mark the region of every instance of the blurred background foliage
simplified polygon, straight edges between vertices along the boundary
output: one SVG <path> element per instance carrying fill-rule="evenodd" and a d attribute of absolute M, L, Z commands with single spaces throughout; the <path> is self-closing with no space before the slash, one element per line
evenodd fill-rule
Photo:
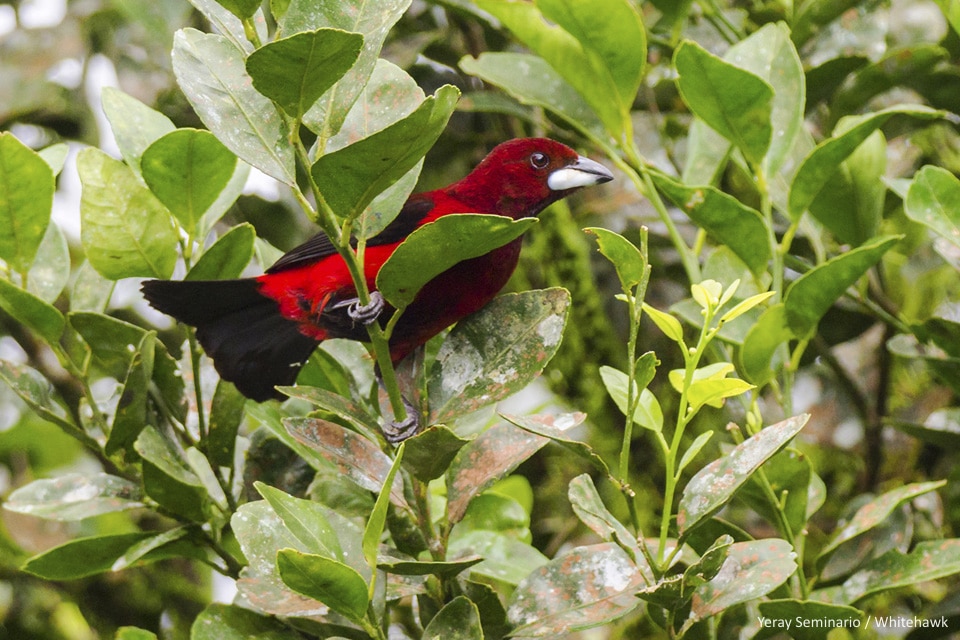
<path fill-rule="evenodd" d="M 806 124 L 815 137 L 831 130 L 841 116 L 894 103 L 917 102 L 960 114 L 960 41 L 937 3 L 930 0 L 653 0 L 636 3 L 650 32 L 650 66 L 633 111 L 635 135 L 647 158 L 669 174 L 684 166 L 691 118 L 679 99 L 671 65 L 672 49 L 680 37 L 694 40 L 720 55 L 740 36 L 770 22 L 789 19 L 807 79 Z M 166 114 L 178 127 L 202 126 L 174 82 L 170 59 L 173 32 L 184 26 L 208 27 L 186 0 L 38 0 L 0 3 L 0 131 L 11 131 L 34 150 L 65 141 L 72 151 L 58 184 L 53 216 L 65 233 L 77 280 L 79 183 L 71 159 L 88 144 L 117 154 L 98 104 L 101 87 L 113 86 Z M 951 404 L 957 392 L 917 361 L 898 358 L 883 348 L 893 329 L 851 305 L 832 309 L 795 384 L 793 411 L 813 413 L 799 446 L 813 461 L 831 496 L 809 532 L 814 543 L 858 506 L 853 497 L 881 492 L 884 486 L 929 478 L 949 478 L 940 501 L 934 493 L 913 506 L 931 532 L 960 529 L 960 489 L 956 431 L 938 439 L 919 426 L 936 410 Z M 529 239 L 511 289 L 564 285 L 572 292 L 573 305 L 563 345 L 537 389 L 515 401 L 524 405 L 562 404 L 590 414 L 590 442 L 609 459 L 615 458 L 622 421 L 599 382 L 599 365 L 619 365 L 627 320 L 612 296 L 618 291 L 616 277 L 579 229 L 599 225 L 635 238 L 641 225 L 650 227 L 653 275 L 646 301 L 663 310 L 686 297 L 688 282 L 658 216 L 624 179 L 551 207 Z M 187 638 L 190 622 L 215 592 L 228 599 L 231 589 L 183 558 L 64 584 L 36 580 L 16 570 L 24 558 L 81 534 L 117 530 L 118 522 L 95 518 L 77 523 L 61 524 L 0 511 L 0 636 L 20 640 L 109 638 L 125 624 L 158 631 L 165 638 Z M 463 176 L 495 143 L 511 137 L 548 134 L 575 143 L 544 111 L 521 104 L 458 70 L 462 56 L 518 48 L 504 29 L 466 0 L 416 1 L 388 37 L 382 56 L 407 70 L 428 93 L 446 82 L 458 86 L 464 95 L 449 126 L 427 158 L 419 187 L 429 190 Z M 0 497 L 32 480 L 101 465 L 58 429 L 33 415 L 7 386 L 0 384 Z M 907 234 L 911 249 L 890 257 L 880 277 L 888 306 L 918 324 L 960 295 L 956 271 L 937 256 L 925 231 L 905 221 L 901 200 L 888 193 L 883 226 Z M 565 496 L 569 480 L 585 470 L 577 459 L 547 450 L 521 466 L 536 495 L 531 529 L 535 546 L 549 556 L 584 534 Z M 920 127 L 898 122 L 887 128 L 886 180 L 892 185 L 929 163 L 960 173 L 960 137 L 952 121 Z M 266 179 L 255 178 L 221 224 L 229 227 L 247 220 L 274 246 L 286 250 L 313 233 L 289 195 Z M 56 383 L 64 397 L 76 397 L 70 381 L 36 339 L 0 310 L 0 354 L 5 360 L 27 362 Z M 136 323 L 170 327 L 140 301 L 136 283 L 120 282 L 112 294 L 110 313 Z M 931 584 L 886 597 L 877 607 L 904 613 L 916 599 L 933 600 L 960 613 L 956 596 L 946 597 L 944 584 Z M 655 495 L 657 456 L 640 437 L 635 442 L 636 492 Z M 659 332 L 646 326 L 641 342 L 665 361 L 653 388 L 665 385 L 672 352 Z M 750 203 L 752 184 L 731 162 L 720 181 L 725 190 Z M 731 402 L 722 410 L 706 410 L 697 420 L 714 425 L 743 418 L 743 406 Z M 690 244 L 698 231 L 681 213 L 672 213 Z M 795 252 L 822 253 L 806 236 L 797 240 Z M 659 505 L 652 503 L 640 517 L 652 527 Z M 703 275 L 728 281 L 707 259 Z M 673 394 L 662 394 L 665 412 L 672 412 Z M 957 3 L 941 0 L 947 16 Z"/>

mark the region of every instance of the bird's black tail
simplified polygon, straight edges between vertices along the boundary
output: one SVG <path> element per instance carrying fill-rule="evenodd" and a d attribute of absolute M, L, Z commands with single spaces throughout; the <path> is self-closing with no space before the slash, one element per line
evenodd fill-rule
<path fill-rule="evenodd" d="M 316 341 L 300 333 L 295 322 L 282 317 L 275 301 L 259 293 L 256 279 L 218 281 L 173 281 L 147 280 L 142 285 L 143 296 L 154 308 L 196 328 L 197 339 L 213 361 L 221 377 L 233 383 L 243 395 L 259 402 L 280 396 L 274 386 L 293 384 L 301 367 L 317 345 Z"/>

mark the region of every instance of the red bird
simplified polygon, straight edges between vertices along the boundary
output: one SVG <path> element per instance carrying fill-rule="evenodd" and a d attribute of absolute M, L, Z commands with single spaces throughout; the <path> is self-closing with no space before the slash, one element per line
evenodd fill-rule
<path fill-rule="evenodd" d="M 414 229 L 450 213 L 498 214 L 516 219 L 538 215 L 545 207 L 580 188 L 610 181 L 613 177 L 605 167 L 550 139 L 516 139 L 498 145 L 468 176 L 446 188 L 411 195 L 395 220 L 377 235 L 367 240 L 364 269 L 373 300 L 367 308 L 360 307 L 350 273 L 328 238 L 322 232 L 284 255 L 260 277 L 225 281 L 144 281 L 141 291 L 154 308 L 196 328 L 196 336 L 223 379 L 233 382 L 242 394 L 258 402 L 279 396 L 274 387 L 293 384 L 301 367 L 320 341 L 330 338 L 367 339 L 366 325 L 390 311 L 374 288 L 379 269 L 397 247 Z M 517 265 L 522 241 L 517 239 L 480 257 L 462 261 L 427 283 L 398 320 L 389 343 L 394 364 L 441 331 L 483 307 L 502 289 Z"/>

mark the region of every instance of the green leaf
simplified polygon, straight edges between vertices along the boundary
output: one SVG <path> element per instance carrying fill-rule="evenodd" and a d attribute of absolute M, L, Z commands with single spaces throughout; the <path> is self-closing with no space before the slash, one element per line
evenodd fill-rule
<path fill-rule="evenodd" d="M 887 188 L 883 180 L 886 167 L 886 141 L 880 131 L 875 131 L 849 155 L 809 206 L 809 213 L 834 234 L 841 243 L 860 244 L 876 236 L 882 219 Z"/>
<path fill-rule="evenodd" d="M 765 621 L 761 623 L 760 632 L 754 636 L 757 640 L 782 635 L 785 628 L 789 629 L 790 636 L 799 640 L 825 640 L 834 628 L 860 628 L 865 616 L 864 612 L 852 607 L 809 600 L 778 599 L 758 602 L 759 614 Z M 801 624 L 814 621 L 819 624 Z"/>
<path fill-rule="evenodd" d="M 633 416 L 633 423 L 655 432 L 661 431 L 663 426 L 663 416 L 659 402 L 653 394 L 645 386 L 641 388 L 636 384 L 633 392 L 637 393 L 639 388 L 639 400 Z M 629 380 L 627 374 L 611 367 L 605 365 L 600 367 L 599 372 L 602 380 L 608 393 L 626 417 L 628 413 L 628 402 Z M 638 379 L 635 383 L 644 382 Z M 648 379 L 645 384 L 650 384 Z"/>
<path fill-rule="evenodd" d="M 775 352 L 795 336 L 788 323 L 785 305 L 780 303 L 768 307 L 747 333 L 740 351 L 741 368 L 745 378 L 758 386 L 762 386 L 776 375 L 778 367 L 772 364 Z"/>
<path fill-rule="evenodd" d="M 495 403 L 525 387 L 539 375 L 558 349 L 562 339 L 570 298 L 566 289 L 554 288 L 500 296 L 476 313 L 459 322 L 446 338 L 431 369 L 428 379 L 428 396 L 431 402 L 429 424 L 446 423 L 462 415 Z"/>
<path fill-rule="evenodd" d="M 372 441 L 339 425 L 316 418 L 287 418 L 282 422 L 297 441 L 305 445 L 338 468 L 342 473 L 367 490 L 379 493 L 390 473 L 393 461 Z M 399 507 L 407 507 L 399 477 L 394 479 L 390 494 L 392 502 Z"/>
<path fill-rule="evenodd" d="M 774 92 L 771 104 L 770 122 L 776 134 L 772 136 L 765 158 L 765 169 L 768 175 L 776 174 L 786 160 L 803 126 L 805 102 L 805 79 L 802 63 L 791 38 L 789 28 L 783 23 L 768 23 L 744 39 L 731 46 L 723 57 L 726 61 L 754 74 L 771 85 Z"/>
<path fill-rule="evenodd" d="M 101 275 L 112 280 L 140 276 L 168 279 L 176 263 L 178 237 L 169 213 L 150 191 L 141 184 L 129 168 L 96 149 L 88 148 L 78 154 L 77 165 L 83 187 L 80 206 L 81 222 L 81 240 L 88 261 Z"/>
<path fill-rule="evenodd" d="M 147 333 L 145 329 L 117 318 L 98 313 L 80 311 L 69 313 L 67 317 L 71 327 L 89 346 L 96 363 L 108 375 L 121 381 L 128 372 L 133 355 Z"/>
<path fill-rule="evenodd" d="M 248 223 L 243 223 L 232 228 L 218 238 L 216 242 L 204 252 L 186 275 L 184 280 L 217 280 L 238 278 L 247 266 L 253 257 L 256 237 L 254 227 Z"/>
<path fill-rule="evenodd" d="M 4 230 L 0 237 L 0 258 L 17 272 L 26 273 L 30 268 L 50 221 L 55 184 L 53 171 L 39 155 L 24 144 L 10 132 L 0 132 L 0 227 Z"/>
<path fill-rule="evenodd" d="M 66 322 L 62 313 L 55 307 L 32 294 L 16 286 L 7 280 L 0 278 L 0 307 L 18 322 L 36 333 L 48 344 L 52 345 L 58 343 L 65 327 Z"/>
<path fill-rule="evenodd" d="M 820 320 L 835 302 L 892 248 L 903 237 L 899 236 L 884 236 L 876 239 L 861 246 L 841 254 L 812 269 L 793 282 L 787 289 L 784 300 L 787 323 L 796 336 L 808 336 L 815 331 Z"/>
<path fill-rule="evenodd" d="M 740 395 L 754 388 L 752 384 L 736 378 L 724 378 L 722 379 L 709 379 L 693 381 L 688 390 L 688 398 L 690 406 L 690 410 L 696 412 L 705 405 L 713 406 L 718 408 L 722 406 L 722 400 Z"/>
<path fill-rule="evenodd" d="M 202 33 L 194 29 L 180 29 L 175 35 L 173 51 L 173 68 L 180 87 L 204 124 L 223 144 L 244 161 L 286 184 L 295 185 L 294 152 L 285 123 L 274 104 L 254 88 L 245 68 L 243 53 L 230 43 L 224 36 Z"/>
<path fill-rule="evenodd" d="M 709 464 L 694 475 L 683 490 L 677 514 L 677 525 L 680 533 L 684 534 L 695 527 L 724 506 L 761 465 L 788 444 L 806 423 L 810 416 L 803 414 L 766 427 L 737 446 L 728 454 Z"/>
<path fill-rule="evenodd" d="M 71 259 L 68 243 L 65 235 L 57 224 L 53 223 L 48 225 L 33 262 L 27 275 L 27 290 L 42 300 L 51 303 L 55 302 L 70 280 L 71 274 Z"/>
<path fill-rule="evenodd" d="M 325 28 L 312 31 L 301 32 L 266 44 L 252 53 L 247 60 L 246 67 L 256 89 L 262 94 L 276 102 L 290 117 L 299 118 L 354 65 L 362 48 L 363 38 L 360 34 Z"/>
<path fill-rule="evenodd" d="M 859 508 L 854 515 L 821 551 L 818 563 L 826 558 L 842 544 L 884 523 L 894 509 L 898 508 L 902 504 L 922 495 L 943 487 L 946 480 L 929 482 L 908 484 L 887 492 Z"/>
<path fill-rule="evenodd" d="M 677 467 L 678 474 L 690 464 L 713 436 L 714 431 L 707 431 L 700 434 L 683 454 Z"/>
<path fill-rule="evenodd" d="M 478 608 L 467 596 L 458 596 L 443 606 L 424 629 L 422 637 L 426 640 L 483 640 L 484 636 Z"/>
<path fill-rule="evenodd" d="M 279 389 L 288 396 L 305 400 L 354 424 L 372 440 L 379 429 L 377 419 L 361 404 L 337 392 L 317 387 L 310 387 L 298 384 L 294 387 L 280 387 Z"/>
<path fill-rule="evenodd" d="M 795 533 L 799 534 L 807 525 L 808 520 L 818 506 L 814 498 L 818 482 L 809 458 L 794 448 L 788 447 L 773 457 L 765 468 L 765 481 L 778 499 L 779 504 L 771 504 L 765 484 L 755 477 L 740 490 L 737 497 L 744 501 L 755 511 L 770 523 L 780 527 L 784 517 Z"/>
<path fill-rule="evenodd" d="M 55 177 L 61 173 L 64 167 L 70 148 L 68 144 L 62 142 L 53 144 L 38 151 L 38 155 L 48 164 Z"/>
<path fill-rule="evenodd" d="M 928 227 L 954 245 L 960 247 L 960 180 L 949 171 L 939 167 L 928 165 L 923 167 L 915 174 L 904 203 L 904 211 L 909 218 Z"/>
<path fill-rule="evenodd" d="M 576 631 L 592 628 L 618 619 L 633 611 L 640 603 L 633 593 L 645 584 L 643 576 L 626 553 L 619 547 L 610 542 L 596 545 L 580 546 L 558 557 L 532 573 L 519 584 L 508 601 L 507 617 L 514 626 L 511 634 L 516 637 L 546 637 L 557 638 Z"/>
<path fill-rule="evenodd" d="M 104 446 L 104 451 L 108 456 L 129 447 L 137 438 L 147 422 L 150 382 L 153 376 L 156 336 L 155 332 L 148 332 L 143 335 L 132 354 L 128 369 L 125 373 L 121 392 L 107 441 Z"/>
<path fill-rule="evenodd" d="M 201 480 L 190 470 L 174 448 L 153 426 L 145 426 L 133 446 L 143 459 L 143 483 L 146 494 L 160 505 L 171 512 L 194 522 L 207 522 L 209 498 Z"/>
<path fill-rule="evenodd" d="M 405 448 L 402 442 L 396 452 L 395 458 L 384 483 L 384 488 L 379 493 L 373 509 L 368 519 L 364 530 L 362 542 L 363 554 L 368 566 L 373 570 L 377 565 L 377 558 L 380 541 L 386 522 L 388 509 L 390 502 L 390 492 L 387 488 L 392 486 L 401 465 Z M 370 596 L 373 597 L 372 586 Z"/>
<path fill-rule="evenodd" d="M 235 462 L 235 454 L 237 433 L 243 420 L 246 399 L 232 384 L 222 380 L 217 383 L 211 405 L 207 437 L 203 444 L 204 450 L 212 465 L 231 467 Z"/>
<path fill-rule="evenodd" d="M 520 464 L 538 451 L 550 441 L 546 438 L 526 431 L 507 423 L 501 423 L 485 431 L 470 443 L 461 449 L 446 473 L 447 495 L 447 520 L 451 523 L 457 523 L 463 518 L 472 499 L 508 475 Z"/>
<path fill-rule="evenodd" d="M 713 617 L 738 604 L 762 597 L 784 583 L 796 570 L 795 554 L 790 544 L 784 540 L 770 539 L 733 543 L 729 548 L 726 560 L 715 577 L 697 589 L 692 601 L 690 616 L 691 622 Z"/>
<path fill-rule="evenodd" d="M 449 541 L 448 554 L 457 558 L 481 556 L 484 560 L 470 568 L 468 578 L 477 581 L 481 581 L 503 589 L 512 589 L 532 572 L 546 564 L 549 560 L 533 546 L 516 538 L 511 531 L 506 533 L 482 529 L 472 529 L 462 532 L 459 527 L 455 527 Z"/>
<path fill-rule="evenodd" d="M 422 431 L 405 441 L 404 468 L 415 477 L 424 482 L 428 482 L 443 475 L 456 455 L 471 440 L 460 437 L 447 427 L 442 425 L 434 425 Z"/>
<path fill-rule="evenodd" d="M 792 218 L 796 220 L 809 208 L 821 191 L 835 175 L 841 164 L 845 160 L 875 131 L 895 115 L 901 114 L 922 119 L 934 119 L 942 116 L 942 112 L 918 105 L 899 105 L 887 109 L 848 120 L 848 125 L 842 134 L 833 136 L 822 142 L 804 159 L 793 178 L 789 194 L 788 209 Z"/>
<path fill-rule="evenodd" d="M 645 284 L 649 278 L 650 268 L 642 251 L 621 235 L 607 229 L 596 227 L 583 229 L 588 233 L 597 236 L 599 250 L 614 266 L 624 292 L 631 293 L 634 287 L 643 284 L 637 297 L 642 300 L 646 288 Z"/>
<path fill-rule="evenodd" d="M 485 82 L 501 88 L 521 103 L 547 109 L 571 125 L 598 139 L 607 139 L 604 127 L 597 114 L 581 95 L 555 70 L 541 57 L 529 54 L 510 52 L 484 52 L 477 58 L 463 57 L 458 64 L 464 72 L 478 77 Z M 472 91 L 461 102 L 461 108 L 478 98 Z"/>
<path fill-rule="evenodd" d="M 292 0 L 280 24 L 280 33 L 287 35 L 324 28 L 332 28 L 360 34 L 363 38 L 363 47 L 355 64 L 332 89 L 323 94 L 313 107 L 304 115 L 303 123 L 322 137 L 320 148 L 324 148 L 323 141 L 340 130 L 351 107 L 363 91 L 375 68 L 384 42 L 394 25 L 404 14 L 410 5 L 410 0 L 383 0 L 373 3 L 363 0 L 345 0 L 333 3 L 318 3 L 313 0 Z"/>
<path fill-rule="evenodd" d="M 681 95 L 692 112 L 739 148 L 751 164 L 759 164 L 767 154 L 772 138 L 771 114 L 774 91 L 768 83 L 756 75 L 714 56 L 694 42 L 685 41 L 674 52 L 674 62 L 678 75 L 677 85 Z"/>
<path fill-rule="evenodd" d="M 164 115 L 154 110 L 132 97 L 113 87 L 104 87 L 101 96 L 101 104 L 125 163 L 134 171 L 140 173 L 141 156 L 151 144 L 176 128 L 172 121 Z"/>
<path fill-rule="evenodd" d="M 125 626 L 117 629 L 114 640 L 157 640 L 157 636 L 152 632 L 132 626 Z"/>
<path fill-rule="evenodd" d="M 284 583 L 292 589 L 325 604 L 335 611 L 355 622 L 360 622 L 365 618 L 369 603 L 367 583 L 357 571 L 342 563 L 323 556 L 305 553 L 288 548 L 279 550 L 277 557 L 277 566 Z"/>
<path fill-rule="evenodd" d="M 928 582 L 960 573 L 960 539 L 944 539 L 921 542 L 908 553 L 893 550 L 870 562 L 860 571 L 849 578 L 842 584 L 840 604 L 853 604 L 870 595 L 884 591 Z"/>
<path fill-rule="evenodd" d="M 47 580 L 73 580 L 110 571 L 114 563 L 132 546 L 154 534 L 138 532 L 88 537 L 72 540 L 31 558 L 24 563 L 21 568 L 25 572 Z"/>
<path fill-rule="evenodd" d="M 174 216 L 191 239 L 197 238 L 201 218 L 228 184 L 235 171 L 237 159 L 221 142 L 208 131 L 192 129 L 178 129 L 153 142 L 143 153 L 140 166 L 143 177 L 150 189 Z"/>
<path fill-rule="evenodd" d="M 261 5 L 261 0 L 217 0 L 217 3 L 224 7 L 241 20 L 250 19 Z"/>
<path fill-rule="evenodd" d="M 273 617 L 261 615 L 247 608 L 226 604 L 214 603 L 207 606 L 197 617 L 193 623 L 190 634 L 191 640 L 249 640 L 253 638 L 260 640 L 297 640 L 300 634 Z"/>
<path fill-rule="evenodd" d="M 317 503 L 309 500 L 296 498 L 278 489 L 257 481 L 255 488 L 270 504 L 274 511 L 280 518 L 287 529 L 303 544 L 305 549 L 312 553 L 320 554 L 335 560 L 344 561 L 343 551 L 336 533 L 326 517 L 326 509 Z"/>
<path fill-rule="evenodd" d="M 727 194 L 711 186 L 686 186 L 658 172 L 650 173 L 659 190 L 676 205 L 682 209 L 697 225 L 705 230 L 713 239 L 729 248 L 746 264 L 754 275 L 765 273 L 770 256 L 770 247 L 766 224 L 759 212 Z"/>
<path fill-rule="evenodd" d="M 54 520 L 73 521 L 108 513 L 142 507 L 140 486 L 122 478 L 103 473 L 93 474 L 68 473 L 54 478 L 37 480 L 12 492 L 4 503 L 3 508 L 10 511 Z"/>
<path fill-rule="evenodd" d="M 55 389 L 48 379 L 36 370 L 25 365 L 20 365 L 0 360 L 0 378 L 40 417 L 60 427 L 69 434 L 76 436 L 85 435 L 63 408 L 61 400 Z"/>
<path fill-rule="evenodd" d="M 568 498 L 575 514 L 583 523 L 603 540 L 615 543 L 627 552 L 649 582 L 654 580 L 653 575 L 644 559 L 636 538 L 606 507 L 591 477 L 585 473 L 571 480 L 568 489 Z"/>
<path fill-rule="evenodd" d="M 349 219 L 359 216 L 375 197 L 401 178 L 418 163 L 440 135 L 455 107 L 460 92 L 454 87 L 447 84 L 427 99 L 410 115 L 378 132 L 341 149 L 321 156 L 312 166 L 311 173 L 326 201 L 338 216 Z"/>
<path fill-rule="evenodd" d="M 386 559 L 382 558 L 378 561 L 377 567 L 391 574 L 409 576 L 420 576 L 433 575 L 448 578 L 457 576 L 465 570 L 483 561 L 482 557 L 474 556 L 466 558 L 460 558 L 454 561 L 418 561 Z"/>
<path fill-rule="evenodd" d="M 462 261 L 481 256 L 516 239 L 537 222 L 537 218 L 523 218 L 517 221 L 505 216 L 466 213 L 445 215 L 419 227 L 402 242 L 378 271 L 376 282 L 377 288 L 387 301 L 396 308 L 403 309 L 412 303 L 422 287 L 435 277 Z"/>
<path fill-rule="evenodd" d="M 596 470 L 605 475 L 609 475 L 609 469 L 601 456 L 590 446 L 582 441 L 573 439 L 565 435 L 566 431 L 579 426 L 587 418 L 586 414 L 577 412 L 568 414 L 554 415 L 545 414 L 528 416 L 517 416 L 501 413 L 501 417 L 521 428 L 534 434 L 549 438 L 553 442 L 590 463 Z"/>

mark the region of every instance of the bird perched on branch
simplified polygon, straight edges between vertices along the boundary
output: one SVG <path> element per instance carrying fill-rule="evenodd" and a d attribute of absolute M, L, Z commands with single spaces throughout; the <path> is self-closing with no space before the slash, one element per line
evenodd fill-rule
<path fill-rule="evenodd" d="M 372 302 L 361 307 L 348 267 L 327 236 L 320 233 L 284 255 L 260 277 L 221 281 L 145 281 L 141 287 L 146 300 L 156 309 L 196 328 L 196 337 L 223 379 L 233 382 L 243 395 L 259 402 L 281 396 L 274 387 L 293 384 L 300 369 L 320 341 L 335 337 L 367 341 L 366 325 L 389 316 L 392 310 L 375 290 L 377 272 L 394 251 L 414 230 L 443 216 L 456 213 L 496 214 L 516 219 L 538 215 L 545 207 L 581 188 L 610 181 L 613 175 L 604 167 L 562 144 L 546 138 L 515 139 L 498 145 L 472 172 L 457 182 L 441 189 L 411 195 L 396 218 L 381 232 L 366 241 L 364 271 Z M 462 261 L 429 281 L 406 309 L 395 326 L 389 343 L 392 362 L 398 363 L 413 350 L 459 320 L 481 309 L 503 288 L 517 265 L 522 242 L 519 238 L 484 255 Z"/>

